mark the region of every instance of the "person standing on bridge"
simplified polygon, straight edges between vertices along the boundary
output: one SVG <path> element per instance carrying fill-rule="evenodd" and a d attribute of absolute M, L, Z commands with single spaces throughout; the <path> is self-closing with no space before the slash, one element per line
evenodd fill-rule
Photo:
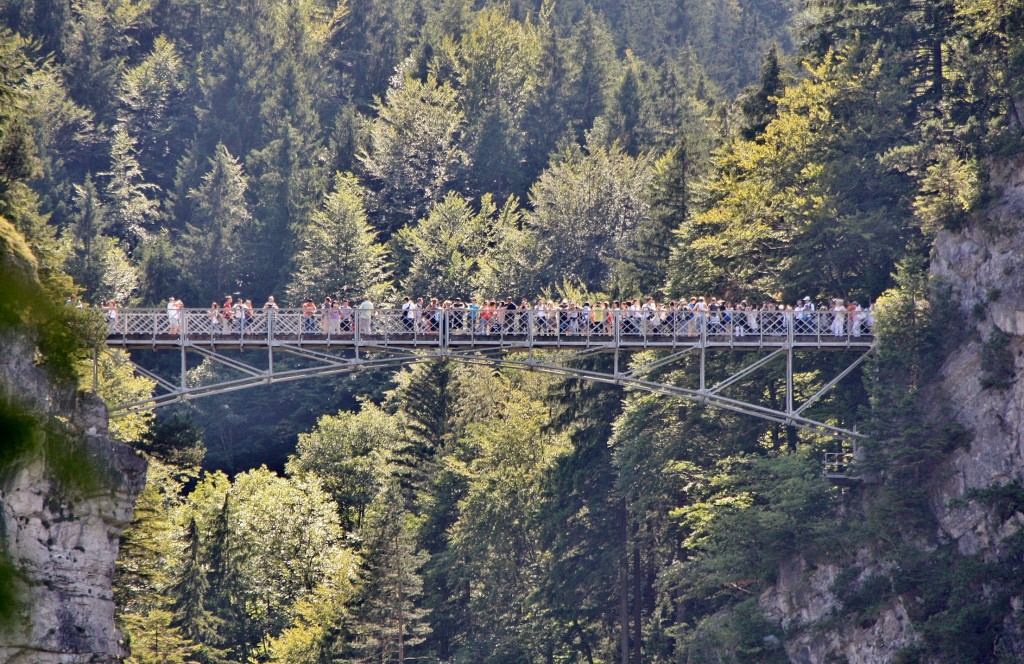
<path fill-rule="evenodd" d="M 169 334 L 176 335 L 180 333 L 180 311 L 177 304 L 178 302 L 174 296 L 171 296 L 168 300 L 166 308 L 169 325 Z"/>
<path fill-rule="evenodd" d="M 230 335 L 232 328 L 232 324 L 234 312 L 233 296 L 228 295 L 221 307 L 221 335 Z"/>
<path fill-rule="evenodd" d="M 845 333 L 845 321 L 847 311 L 842 299 L 835 299 L 832 309 L 832 316 L 831 331 L 834 337 L 843 337 Z"/>
<path fill-rule="evenodd" d="M 358 317 L 359 331 L 361 335 L 370 334 L 371 328 L 371 322 L 373 315 L 374 306 L 368 294 L 358 306 Z"/>
<path fill-rule="evenodd" d="M 353 329 L 353 310 L 350 301 L 346 299 L 343 299 L 338 309 L 339 315 L 339 330 L 341 334 L 347 335 L 352 333 Z"/>
<path fill-rule="evenodd" d="M 405 296 L 401 307 L 402 313 L 402 322 L 404 329 L 407 333 L 413 332 L 415 324 L 415 302 L 409 296 Z"/>
<path fill-rule="evenodd" d="M 310 334 L 315 333 L 315 324 L 316 305 L 311 298 L 306 298 L 301 306 L 303 317 L 303 334 Z"/>
<path fill-rule="evenodd" d="M 104 318 L 108 325 L 108 330 L 111 335 L 117 332 L 118 310 L 116 300 L 110 299 L 104 308 Z"/>

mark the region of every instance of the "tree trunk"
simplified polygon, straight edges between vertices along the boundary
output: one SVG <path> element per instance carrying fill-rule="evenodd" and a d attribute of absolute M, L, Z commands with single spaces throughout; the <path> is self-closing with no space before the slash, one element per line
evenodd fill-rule
<path fill-rule="evenodd" d="M 398 619 L 398 664 L 404 664 L 405 659 L 404 650 L 404 580 L 401 568 L 401 550 L 400 541 L 396 540 L 396 561 L 398 568 L 398 609 L 397 613 Z"/>
<path fill-rule="evenodd" d="M 638 542 L 638 538 L 634 538 L 633 561 L 633 649 L 634 653 L 633 660 L 633 664 L 641 664 L 642 660 L 641 656 L 642 650 L 642 593 L 641 560 Z"/>
<path fill-rule="evenodd" d="M 628 563 L 624 559 L 620 573 L 620 602 L 619 611 L 620 633 L 620 658 L 621 664 L 630 664 L 629 637 L 629 613 L 628 606 L 629 602 L 628 591 Z"/>

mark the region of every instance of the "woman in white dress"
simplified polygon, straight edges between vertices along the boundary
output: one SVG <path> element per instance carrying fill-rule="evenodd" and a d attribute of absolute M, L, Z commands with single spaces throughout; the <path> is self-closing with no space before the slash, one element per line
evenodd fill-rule
<path fill-rule="evenodd" d="M 835 300 L 831 310 L 833 318 L 831 324 L 831 332 L 833 336 L 838 337 L 844 336 L 845 330 L 846 309 L 841 299 Z"/>

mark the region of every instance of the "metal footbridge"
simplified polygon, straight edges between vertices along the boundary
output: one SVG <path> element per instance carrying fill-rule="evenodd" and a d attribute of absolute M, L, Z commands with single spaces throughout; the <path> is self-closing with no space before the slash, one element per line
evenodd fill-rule
<path fill-rule="evenodd" d="M 740 311 L 715 314 L 684 311 L 655 313 L 620 311 L 601 312 L 599 318 L 579 310 L 525 310 L 482 312 L 453 309 L 414 312 L 378 308 L 310 314 L 301 310 L 260 310 L 227 315 L 219 309 L 123 309 L 108 317 L 107 348 L 129 350 L 136 371 L 157 383 L 157 390 L 150 399 L 117 405 L 114 412 L 147 409 L 266 384 L 380 368 L 392 368 L 440 359 L 530 370 L 633 388 L 684 399 L 807 430 L 853 440 L 861 436 L 855 431 L 807 417 L 806 411 L 864 362 L 875 341 L 869 316 L 862 312 L 828 312 Z M 794 354 L 798 352 L 839 352 L 853 356 L 841 371 L 797 404 L 794 388 Z M 785 407 L 780 409 L 728 397 L 725 390 L 771 365 L 785 363 Z M 696 375 L 696 387 L 682 387 L 647 377 L 652 371 L 686 360 Z M 749 360 L 726 376 L 710 376 L 709 357 L 721 352 L 740 353 Z M 229 370 L 234 375 L 204 385 L 189 381 L 189 369 L 209 361 Z M 179 355 L 174 374 L 145 367 L 139 359 L 148 350 Z M 601 354 L 612 356 L 606 371 L 579 360 Z M 643 365 L 626 361 L 639 351 L 655 351 Z"/>

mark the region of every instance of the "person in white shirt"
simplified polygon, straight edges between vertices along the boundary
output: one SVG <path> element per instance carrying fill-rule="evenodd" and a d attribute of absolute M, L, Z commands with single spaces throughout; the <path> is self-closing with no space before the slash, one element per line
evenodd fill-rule
<path fill-rule="evenodd" d="M 368 296 L 359 304 L 357 314 L 360 334 L 369 334 L 371 327 L 371 321 L 373 314 L 374 306 Z"/>
<path fill-rule="evenodd" d="M 169 325 L 169 334 L 175 335 L 180 333 L 180 316 L 176 298 L 172 295 L 168 300 L 167 306 L 166 306 Z"/>

